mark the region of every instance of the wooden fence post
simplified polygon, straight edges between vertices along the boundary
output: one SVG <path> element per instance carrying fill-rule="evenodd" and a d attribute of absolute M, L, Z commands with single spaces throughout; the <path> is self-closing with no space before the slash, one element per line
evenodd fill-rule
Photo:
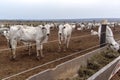
<path fill-rule="evenodd" d="M 101 24 L 102 24 L 101 27 L 100 42 L 100 47 L 102 47 L 106 45 L 106 32 L 107 20 L 103 20 Z"/>

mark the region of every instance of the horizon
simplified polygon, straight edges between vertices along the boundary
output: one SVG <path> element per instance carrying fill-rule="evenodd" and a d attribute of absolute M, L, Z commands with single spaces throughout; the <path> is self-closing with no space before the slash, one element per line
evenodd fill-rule
<path fill-rule="evenodd" d="M 92 19 L 90 20 L 95 19 L 120 19 L 120 18 L 73 18 L 69 19 L 71 18 L 67 19 L 63 18 L 64 19 L 0 19 L 1 21 L 4 20 L 31 20 L 29 21 L 33 20 L 37 21 L 42 20 L 77 20 L 88 19 Z"/>
<path fill-rule="evenodd" d="M 11 1 L 5 0 L 0 0 L 1 5 L 0 6 L 0 21 L 1 19 L 14 20 L 42 20 L 59 19 L 77 19 L 100 18 L 120 18 L 120 1 L 118 0 L 111 1 L 109 0 L 73 0 L 75 1 L 71 0 L 19 0 L 21 1 L 15 0 L 9 0 Z"/>

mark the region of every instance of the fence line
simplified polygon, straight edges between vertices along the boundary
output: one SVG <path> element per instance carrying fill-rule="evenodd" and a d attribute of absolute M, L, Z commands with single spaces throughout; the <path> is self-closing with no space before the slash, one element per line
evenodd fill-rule
<path fill-rule="evenodd" d="M 83 37 L 90 36 L 90 34 L 86 35 L 80 36 L 71 37 L 71 39 L 73 39 Z M 6 48 L 4 49 L 0 49 L 0 52 L 10 50 L 10 48 Z M 51 40 L 53 41 L 48 41 L 47 43 L 57 42 L 59 40 Z M 25 47 L 27 46 L 24 45 L 22 46 L 15 47 L 18 49 Z M 32 46 L 36 45 L 37 44 L 33 43 Z"/>
<path fill-rule="evenodd" d="M 71 37 L 71 39 L 81 38 L 89 36 L 93 36 L 95 35 L 88 34 L 86 35 L 79 36 Z M 4 49 L 0 49 L 0 52 L 10 50 L 10 48 L 6 48 Z M 26 47 L 25 45 L 21 46 L 17 46 L 16 49 L 18 49 Z M 57 40 L 51 40 L 53 41 L 49 41 L 46 43 L 51 43 L 59 41 Z M 32 44 L 30 45 L 32 46 L 37 45 L 34 43 Z M 102 32 L 102 34 L 103 34 L 103 33 Z"/>
<path fill-rule="evenodd" d="M 20 73 L 14 74 L 12 75 L 2 79 L 2 80 L 6 80 L 11 78 L 22 74 L 28 72 L 39 68 L 53 63 L 67 58 L 81 53 L 95 48 L 99 47 L 100 45 L 96 45 L 96 46 L 91 47 L 84 50 L 78 52 L 74 52 L 73 54 L 68 55 L 64 57 L 59 58 L 49 62 L 45 63 L 41 65 L 39 65 L 37 66 L 24 71 L 18 72 Z M 102 45 L 107 44 L 105 43 L 103 44 Z"/>

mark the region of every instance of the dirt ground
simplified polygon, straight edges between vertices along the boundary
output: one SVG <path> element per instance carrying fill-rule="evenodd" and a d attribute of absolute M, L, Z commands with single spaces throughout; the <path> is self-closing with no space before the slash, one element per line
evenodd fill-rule
<path fill-rule="evenodd" d="M 91 36 L 90 34 L 90 30 L 86 30 L 80 31 L 74 30 L 72 36 L 73 37 L 80 36 L 84 36 L 84 37 L 72 38 L 71 39 L 69 47 L 69 48 L 65 53 L 64 51 L 58 52 L 58 41 L 54 42 L 52 42 L 44 44 L 44 50 L 43 50 L 45 57 L 40 59 L 40 61 L 37 61 L 36 58 L 36 51 L 34 46 L 33 45 L 31 52 L 32 50 L 32 54 L 29 57 L 28 53 L 29 52 L 24 49 L 26 48 L 17 49 L 17 54 L 16 61 L 10 61 L 9 57 L 10 55 L 10 50 L 2 51 L 1 50 L 2 49 L 8 48 L 6 39 L 2 36 L 0 36 L 0 74 L 0 79 L 4 78 L 17 73 L 34 67 L 40 65 L 44 64 L 45 63 L 59 58 L 67 55 L 72 54 L 75 52 L 81 51 L 91 47 L 99 44 L 98 36 Z M 30 76 L 31 75 L 32 75 L 39 72 L 40 71 L 42 71 L 48 68 L 50 68 L 54 67 L 59 64 L 67 60 L 72 59 L 70 58 L 66 59 L 65 59 L 58 62 L 56 62 L 52 64 L 42 67 L 38 69 L 34 70 L 34 72 L 30 72 L 26 74 L 23 74 L 14 78 L 8 79 L 11 80 L 23 80 Z M 59 30 L 53 30 L 52 29 L 51 34 L 49 38 L 49 41 L 57 40 L 57 31 Z M 118 26 L 115 32 L 114 30 L 114 34 L 116 39 L 120 39 L 120 29 Z M 80 55 L 84 54 L 85 52 L 84 53 L 80 53 Z M 90 36 L 85 36 L 83 35 L 88 35 Z M 76 58 L 78 56 L 77 54 Z M 95 30 L 97 30 L 96 28 Z"/>

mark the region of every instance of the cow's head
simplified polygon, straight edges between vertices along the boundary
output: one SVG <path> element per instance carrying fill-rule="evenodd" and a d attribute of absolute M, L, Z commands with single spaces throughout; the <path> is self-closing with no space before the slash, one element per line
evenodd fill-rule
<path fill-rule="evenodd" d="M 59 25 L 59 29 L 58 34 L 61 35 L 62 35 L 63 31 L 65 28 L 65 26 L 63 25 Z"/>
<path fill-rule="evenodd" d="M 50 34 L 50 30 L 52 27 L 52 25 L 48 24 L 47 24 L 43 27 L 44 29 L 45 31 L 46 29 L 46 35 L 49 36 Z"/>
<path fill-rule="evenodd" d="M 118 43 L 114 43 L 116 44 L 110 44 L 110 47 L 111 49 L 120 53 L 120 47 Z"/>

